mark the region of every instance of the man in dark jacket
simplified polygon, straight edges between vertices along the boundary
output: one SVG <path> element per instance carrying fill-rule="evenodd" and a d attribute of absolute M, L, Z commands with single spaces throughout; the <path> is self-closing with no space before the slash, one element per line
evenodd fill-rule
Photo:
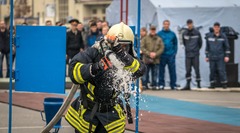
<path fill-rule="evenodd" d="M 84 50 L 84 46 L 81 32 L 77 30 L 77 26 L 79 22 L 77 19 L 73 19 L 68 22 L 71 24 L 71 31 L 70 29 L 67 33 L 67 40 L 66 44 L 67 52 L 66 51 L 67 57 L 68 59 L 72 59 L 78 52 L 79 54 L 79 51 L 83 51 Z"/>
<path fill-rule="evenodd" d="M 177 52 L 178 46 L 177 38 L 175 33 L 174 32 L 170 30 L 170 21 L 168 20 L 164 20 L 163 23 L 163 29 L 157 33 L 162 39 L 164 44 L 164 51 L 160 58 L 160 62 L 159 71 L 160 74 L 159 79 L 159 83 L 160 89 L 164 89 L 165 85 L 165 78 L 164 80 L 165 74 L 165 68 L 167 64 L 168 66 L 170 78 L 170 86 L 172 90 L 173 90 L 177 89 L 176 80 L 177 82 L 176 71 L 176 67 L 175 60 Z"/>
<path fill-rule="evenodd" d="M 93 47 L 88 48 L 84 51 L 77 54 L 71 61 L 69 69 L 70 73 L 70 77 L 73 83 L 80 85 L 81 92 L 81 96 L 74 101 L 70 107 L 65 117 L 68 122 L 74 127 L 76 133 L 87 133 L 85 132 L 104 133 L 111 132 L 118 133 L 122 133 L 125 131 L 126 117 L 121 105 L 121 101 L 119 98 L 119 94 L 126 92 L 128 88 L 127 84 L 143 75 L 145 69 L 145 65 L 138 59 L 134 56 L 136 55 L 133 46 L 134 36 L 132 31 L 130 27 L 122 23 L 112 26 L 108 33 L 107 39 L 102 40 L 99 42 L 95 43 Z M 126 75 L 124 74 L 129 73 Z"/>
<path fill-rule="evenodd" d="M 4 21 L 1 21 L 0 24 L 0 78 L 4 77 L 3 76 L 3 60 L 5 56 L 6 58 L 7 73 L 6 77 L 9 77 L 9 71 L 10 55 L 9 36 L 9 32 L 6 27 L 6 25 Z"/>
<path fill-rule="evenodd" d="M 184 32 L 182 36 L 183 40 L 183 44 L 185 47 L 185 60 L 186 74 L 186 78 L 187 82 L 185 87 L 181 90 L 191 90 L 190 83 L 191 85 L 191 68 L 193 67 L 195 71 L 196 75 L 196 79 L 198 88 L 201 88 L 200 83 L 201 79 L 200 78 L 199 61 L 200 50 L 202 46 L 202 40 L 200 32 L 196 29 L 195 29 L 193 25 L 193 22 L 190 18 L 187 22 L 188 29 Z"/>
<path fill-rule="evenodd" d="M 225 34 L 220 32 L 220 23 L 216 22 L 213 27 L 214 32 L 212 33 L 207 34 L 206 39 L 206 48 L 205 53 L 206 51 L 206 61 L 210 63 L 210 87 L 208 87 L 212 89 L 215 88 L 216 79 L 216 72 L 218 73 L 220 80 L 222 84 L 223 88 L 227 88 L 227 79 L 226 74 L 225 63 L 229 61 L 229 57 L 230 51 L 228 40 Z"/>

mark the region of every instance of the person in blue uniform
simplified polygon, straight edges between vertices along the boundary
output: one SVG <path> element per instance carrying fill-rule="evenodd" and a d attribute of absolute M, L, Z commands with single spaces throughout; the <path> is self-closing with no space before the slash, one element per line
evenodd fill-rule
<path fill-rule="evenodd" d="M 200 81 L 201 81 L 200 76 L 199 64 L 199 60 L 200 50 L 202 46 L 202 40 L 200 32 L 195 28 L 194 29 L 193 21 L 190 19 L 188 19 L 187 22 L 188 29 L 184 32 L 182 36 L 183 40 L 183 44 L 185 48 L 185 58 L 186 76 L 186 80 L 187 82 L 185 87 L 180 90 L 191 90 L 191 73 L 192 67 L 194 68 L 196 76 L 197 87 L 200 88 L 201 88 Z"/>
<path fill-rule="evenodd" d="M 213 31 L 212 33 L 208 33 L 206 37 L 206 51 L 205 49 L 206 56 L 206 61 L 209 62 L 210 68 L 210 86 L 209 88 L 213 89 L 215 88 L 216 80 L 216 73 L 218 73 L 221 83 L 223 88 L 227 88 L 227 80 L 225 62 L 226 64 L 229 60 L 230 49 L 229 45 L 228 40 L 225 34 L 220 32 L 220 24 L 219 22 L 215 22 L 213 26 Z"/>

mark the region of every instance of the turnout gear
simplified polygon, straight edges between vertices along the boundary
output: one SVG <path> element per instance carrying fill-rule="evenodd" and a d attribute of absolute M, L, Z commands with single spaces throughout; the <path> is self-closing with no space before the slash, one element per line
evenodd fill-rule
<path fill-rule="evenodd" d="M 125 37 L 129 34 L 124 30 L 126 32 L 121 32 L 117 30 L 113 30 L 117 33 L 122 33 L 123 37 L 121 38 L 117 35 L 113 43 L 109 42 L 106 38 L 94 44 L 93 47 L 89 48 L 84 51 L 77 54 L 72 60 L 69 67 L 70 77 L 73 83 L 80 84 L 81 88 L 81 95 L 73 102 L 66 115 L 66 119 L 76 130 L 76 132 L 115 132 L 117 133 L 124 132 L 125 128 L 125 121 L 126 117 L 122 102 L 118 97 L 120 93 L 121 89 L 128 89 L 126 88 L 122 88 L 121 84 L 124 80 L 125 77 L 121 75 L 116 75 L 116 71 L 120 68 L 114 66 L 114 60 L 111 60 L 110 56 L 116 56 L 117 59 L 121 61 L 124 66 L 123 70 L 124 68 L 131 75 L 132 79 L 136 79 L 143 75 L 145 69 L 145 65 L 138 59 L 131 54 L 132 52 L 130 48 L 128 51 L 118 48 L 120 50 L 115 50 L 114 47 L 120 46 L 121 39 L 130 39 Z M 121 25 L 125 29 L 129 29 L 122 23 L 116 25 L 118 26 Z M 127 112 L 129 118 L 131 123 L 131 117 L 130 112 Z M 111 31 L 114 31 L 110 29 L 112 35 L 116 35 Z M 124 41 L 132 42 L 132 40 L 126 40 Z M 131 107 L 127 107 L 127 111 L 130 111 L 129 108 Z M 129 97 L 126 97 L 126 103 Z M 114 29 L 117 26 L 113 26 Z M 112 67 L 105 67 L 110 66 Z"/>

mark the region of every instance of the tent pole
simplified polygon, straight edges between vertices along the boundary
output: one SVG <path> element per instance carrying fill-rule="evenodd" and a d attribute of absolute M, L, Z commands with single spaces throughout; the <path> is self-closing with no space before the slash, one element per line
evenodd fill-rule
<path fill-rule="evenodd" d="M 138 12 L 137 27 L 137 41 L 138 45 L 137 52 L 138 57 L 140 57 L 140 28 L 141 24 L 140 26 L 141 22 L 140 24 L 141 16 L 141 0 L 138 0 Z M 139 119 L 139 78 L 137 81 L 137 87 L 136 91 L 137 89 L 136 98 L 136 119 L 135 132 L 138 133 L 138 127 L 139 123 L 138 125 Z"/>
<path fill-rule="evenodd" d="M 10 61 L 9 65 L 10 64 L 9 68 L 6 69 L 9 69 L 9 74 L 10 72 L 9 79 L 9 114 L 8 112 L 9 116 L 8 121 L 9 121 L 8 128 L 8 133 L 11 133 L 12 131 L 12 59 L 13 61 L 12 56 L 12 46 L 13 42 L 12 44 L 13 38 L 13 0 L 10 0 L 10 36 L 9 40 L 10 38 L 10 44 L 9 42 L 10 48 Z"/>
<path fill-rule="evenodd" d="M 124 21 L 123 20 L 123 0 L 120 0 L 120 22 Z"/>
<path fill-rule="evenodd" d="M 128 25 L 128 0 L 126 0 L 126 16 L 125 17 L 126 21 L 126 25 Z"/>

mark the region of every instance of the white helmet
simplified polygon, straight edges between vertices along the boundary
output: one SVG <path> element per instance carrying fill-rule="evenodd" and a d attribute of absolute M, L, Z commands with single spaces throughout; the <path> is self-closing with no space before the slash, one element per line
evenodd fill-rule
<path fill-rule="evenodd" d="M 121 23 L 113 25 L 109 30 L 107 34 L 108 35 L 113 36 L 113 35 L 118 37 L 120 44 L 121 42 L 125 43 L 123 42 L 127 42 L 129 43 L 130 41 L 131 48 L 132 50 L 128 52 L 132 52 L 130 53 L 134 55 L 132 56 L 136 56 L 136 52 L 134 50 L 134 45 L 133 47 L 134 41 L 134 35 L 132 29 L 127 25 L 122 22 Z"/>

